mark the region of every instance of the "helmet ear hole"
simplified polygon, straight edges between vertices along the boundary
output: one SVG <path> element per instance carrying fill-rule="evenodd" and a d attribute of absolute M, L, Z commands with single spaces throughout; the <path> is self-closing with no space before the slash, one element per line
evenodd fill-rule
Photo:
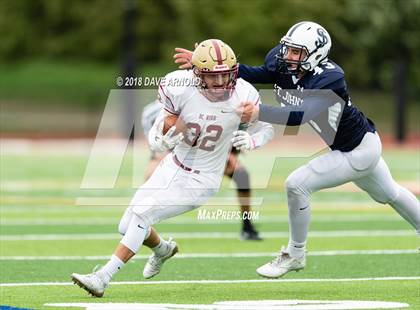
<path fill-rule="evenodd" d="M 317 60 L 319 60 L 320 59 L 322 55 L 318 54 L 315 58 Z"/>
<path fill-rule="evenodd" d="M 200 70 L 196 67 L 194 65 L 193 69 L 193 73 L 197 76 L 200 76 Z"/>

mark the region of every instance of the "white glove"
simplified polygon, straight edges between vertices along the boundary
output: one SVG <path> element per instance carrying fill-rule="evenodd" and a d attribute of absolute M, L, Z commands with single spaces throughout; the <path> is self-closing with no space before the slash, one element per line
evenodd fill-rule
<path fill-rule="evenodd" d="M 154 139 L 155 140 L 153 144 L 153 150 L 154 150 L 158 152 L 165 152 L 172 149 L 183 140 L 184 136 L 183 137 L 183 133 L 177 133 L 179 134 L 172 136 L 176 129 L 176 126 L 172 126 L 167 132 L 165 135 L 161 134 L 157 134 Z M 161 133 L 162 131 L 163 130 L 158 131 Z"/>
<path fill-rule="evenodd" d="M 247 150 L 253 150 L 255 147 L 255 143 L 251 135 L 247 132 L 242 130 L 238 130 L 238 131 L 233 132 L 233 137 L 231 140 L 233 147 L 234 147 L 238 150 L 242 151 Z"/>

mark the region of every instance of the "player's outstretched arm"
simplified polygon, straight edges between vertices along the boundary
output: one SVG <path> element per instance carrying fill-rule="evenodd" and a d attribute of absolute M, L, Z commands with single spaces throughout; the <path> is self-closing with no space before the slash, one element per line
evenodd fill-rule
<path fill-rule="evenodd" d="M 258 119 L 261 121 L 273 124 L 279 124 L 291 126 L 298 126 L 316 118 L 320 114 L 328 109 L 330 117 L 334 113 L 334 118 L 338 119 L 343 110 L 344 102 L 331 91 L 325 91 L 317 90 L 312 92 L 307 92 L 301 105 L 297 106 L 290 105 L 286 106 L 274 106 L 261 104 L 253 106 L 252 102 L 243 102 L 236 110 L 237 114 L 240 115 L 242 122 L 252 122 Z"/>

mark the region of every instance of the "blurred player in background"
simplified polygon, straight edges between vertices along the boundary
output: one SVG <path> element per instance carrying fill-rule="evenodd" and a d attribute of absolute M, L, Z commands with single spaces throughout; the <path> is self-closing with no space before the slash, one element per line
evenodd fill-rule
<path fill-rule="evenodd" d="M 239 76 L 251 83 L 273 83 L 280 105 L 276 106 L 246 104 L 238 110 L 242 115 L 242 121 L 251 121 L 256 118 L 265 122 L 295 126 L 308 122 L 330 147 L 332 151 L 312 159 L 308 164 L 294 170 L 285 182 L 288 201 L 289 215 L 290 237 L 287 249 L 282 248 L 278 257 L 257 269 L 257 273 L 264 277 L 275 278 L 280 277 L 291 271 L 297 271 L 304 268 L 306 263 L 305 251 L 311 213 L 309 195 L 322 189 L 334 187 L 351 181 L 365 191 L 377 202 L 389 205 L 415 229 L 420 237 L 420 205 L 414 194 L 394 181 L 387 165 L 381 156 L 382 148 L 379 136 L 372 121 L 364 116 L 351 102 L 342 69 L 328 58 L 331 45 L 331 39 L 327 31 L 321 26 L 313 22 L 301 22 L 292 26 L 281 40 L 266 56 L 264 64 L 256 67 L 241 64 L 239 68 Z M 174 57 L 177 63 L 181 63 L 181 69 L 190 67 L 191 52 L 177 47 Z M 321 90 L 314 93 L 306 90 Z M 336 99 L 332 98 L 327 94 L 332 94 Z M 280 96 L 287 100 L 279 100 Z"/>
<path fill-rule="evenodd" d="M 250 150 L 260 147 L 272 139 L 274 133 L 272 125 L 262 122 L 242 123 L 236 112 L 242 101 L 250 101 L 257 105 L 261 103 L 257 90 L 248 82 L 237 78 L 238 66 L 234 52 L 228 45 L 219 40 L 212 39 L 204 41 L 198 45 L 192 56 L 193 70 L 179 70 L 168 74 L 159 88 L 158 97 L 162 103 L 165 113 L 162 121 L 156 121 L 149 133 L 148 138 L 152 148 L 160 152 L 172 151 L 165 156 L 148 180 L 138 189 L 125 212 L 119 224 L 119 231 L 123 236 L 110 259 L 103 268 L 86 275 L 74 273 L 70 276 L 74 282 L 94 296 L 101 297 L 112 278 L 139 250 L 142 244 L 151 248 L 153 252 L 145 266 L 143 272 L 144 278 L 151 278 L 159 273 L 164 262 L 178 252 L 177 244 L 172 240 L 164 241 L 151 226 L 161 221 L 195 209 L 207 201 L 216 194 L 220 187 L 229 153 L 233 146 L 241 150 Z M 245 130 L 238 130 L 240 124 Z"/>
<path fill-rule="evenodd" d="M 233 180 L 237 187 L 237 192 L 242 218 L 242 229 L 240 233 L 240 240 L 262 240 L 248 216 L 251 210 L 250 203 L 251 195 L 249 174 L 245 167 L 239 161 L 238 156 L 240 152 L 236 148 L 232 148 L 227 161 L 224 174 Z M 148 137 L 151 129 L 156 120 L 162 120 L 164 116 L 162 109 L 162 104 L 159 100 L 155 100 L 147 105 L 143 110 L 141 121 L 145 137 Z M 167 152 L 159 152 L 155 150 L 149 145 L 151 153 L 149 164 L 146 173 L 146 180 L 148 179 L 162 159 L 166 156 Z"/>

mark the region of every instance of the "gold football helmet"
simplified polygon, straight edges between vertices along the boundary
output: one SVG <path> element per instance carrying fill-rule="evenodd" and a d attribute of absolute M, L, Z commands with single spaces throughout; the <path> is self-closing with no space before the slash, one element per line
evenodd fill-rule
<path fill-rule="evenodd" d="M 218 101 L 227 100 L 231 96 L 235 86 L 238 75 L 238 63 L 234 52 L 227 44 L 220 40 L 214 39 L 208 39 L 198 44 L 193 53 L 192 58 L 193 71 L 200 80 L 200 87 L 204 95 L 211 101 Z"/>

